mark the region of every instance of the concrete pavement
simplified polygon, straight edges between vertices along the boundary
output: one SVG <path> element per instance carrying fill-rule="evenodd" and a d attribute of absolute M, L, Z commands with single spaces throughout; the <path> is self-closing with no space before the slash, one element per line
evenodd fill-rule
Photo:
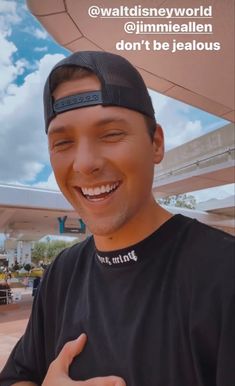
<path fill-rule="evenodd" d="M 31 294 L 32 294 L 32 288 L 28 289 L 18 288 L 11 291 L 17 293 L 21 295 L 21 300 L 15 303 L 4 306 L 0 305 L 0 371 L 6 362 L 9 355 L 12 349 L 25 330 L 31 310 L 33 298 Z"/>

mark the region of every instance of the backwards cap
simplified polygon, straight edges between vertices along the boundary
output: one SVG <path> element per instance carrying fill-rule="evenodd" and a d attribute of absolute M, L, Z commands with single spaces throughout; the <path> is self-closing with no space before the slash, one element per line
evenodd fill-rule
<path fill-rule="evenodd" d="M 50 122 L 56 115 L 66 111 L 83 107 L 100 104 L 104 106 L 117 106 L 135 110 L 155 120 L 153 105 L 146 86 L 141 76 L 134 66 L 124 58 L 118 55 L 106 52 L 94 51 L 83 51 L 74 53 L 59 62 L 54 66 L 47 79 L 44 89 L 44 108 L 45 128 L 47 133 Z M 51 76 L 56 69 L 66 66 L 78 66 L 92 71 L 97 76 L 101 83 L 101 90 L 96 90 L 65 97 L 54 101 L 51 88 Z"/>

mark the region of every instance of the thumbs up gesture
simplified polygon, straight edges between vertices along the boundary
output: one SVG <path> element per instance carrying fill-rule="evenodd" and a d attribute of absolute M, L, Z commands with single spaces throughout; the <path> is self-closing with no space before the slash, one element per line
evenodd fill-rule
<path fill-rule="evenodd" d="M 89 379 L 85 381 L 74 381 L 68 376 L 70 366 L 74 358 L 81 353 L 85 345 L 87 338 L 85 334 L 81 334 L 78 338 L 72 341 L 67 342 L 62 349 L 58 356 L 51 364 L 49 368 L 46 376 L 43 382 L 42 386 L 126 386 L 126 384 L 122 378 L 114 376 L 98 377 Z"/>

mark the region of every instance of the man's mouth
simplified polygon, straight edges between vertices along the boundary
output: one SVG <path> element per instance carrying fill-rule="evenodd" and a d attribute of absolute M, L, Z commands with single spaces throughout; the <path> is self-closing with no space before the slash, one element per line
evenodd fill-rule
<path fill-rule="evenodd" d="M 89 187 L 81 187 L 80 190 L 82 194 L 87 200 L 92 201 L 97 201 L 102 200 L 111 195 L 120 185 L 121 184 L 120 181 L 118 181 L 116 182 L 107 184 L 94 187 L 93 188 Z"/>

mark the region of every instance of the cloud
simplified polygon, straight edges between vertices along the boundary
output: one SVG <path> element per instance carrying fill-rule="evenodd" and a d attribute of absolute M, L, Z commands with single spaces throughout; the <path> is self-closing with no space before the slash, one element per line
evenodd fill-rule
<path fill-rule="evenodd" d="M 43 52 L 48 51 L 48 47 L 46 46 L 42 46 L 44 47 L 35 47 L 34 50 L 36 52 Z"/>
<path fill-rule="evenodd" d="M 12 42 L 8 40 L 7 35 L 3 32 L 0 31 L 0 45 L 1 49 L 0 62 L 0 101 L 7 91 L 10 84 L 16 79 L 18 75 L 22 75 L 26 68 L 31 68 L 30 63 L 26 59 L 22 58 L 15 61 L 13 60 L 13 56 L 17 51 L 17 47 Z"/>
<path fill-rule="evenodd" d="M 11 27 L 10 29 L 11 24 L 16 24 L 20 22 L 22 20 L 17 11 L 17 5 L 16 1 L 1 0 L 0 3 L 0 30 L 9 36 L 11 33 Z M 2 53 L 2 49 L 1 47 L 1 51 Z"/>
<path fill-rule="evenodd" d="M 9 13 L 15 13 L 16 11 L 16 3 L 15 1 L 5 0 L 1 0 L 0 5 L 0 13 L 4 13 L 8 14 Z"/>
<path fill-rule="evenodd" d="M 30 64 L 26 59 L 22 58 L 15 61 L 13 59 L 14 55 L 18 51 L 16 46 L 13 42 L 9 40 L 12 30 L 11 31 L 12 26 L 21 22 L 23 17 L 21 6 L 14 1 L 8 1 L 0 0 L 0 45 L 1 49 L 0 62 L 0 101 L 4 95 L 7 91 L 8 86 L 16 79 L 18 75 L 22 75 L 26 68 L 30 68 Z"/>
<path fill-rule="evenodd" d="M 47 181 L 39 182 L 33 185 L 33 187 L 40 188 L 48 189 L 53 190 L 59 191 L 59 187 L 58 187 L 53 171 L 48 178 L 48 180 Z"/>
<path fill-rule="evenodd" d="M 8 183 L 28 184 L 32 184 L 48 162 L 47 139 L 44 132 L 43 112 L 42 103 L 42 91 L 45 80 L 52 66 L 65 56 L 61 55 L 46 55 L 38 62 L 31 63 L 26 58 L 20 57 L 16 45 L 10 40 L 11 29 L 27 18 L 27 13 L 22 2 L 0 0 L 0 44 L 1 48 L 0 63 L 0 108 L 1 112 L 0 119 L 0 181 Z M 47 33 L 38 28 L 28 25 L 25 29 L 38 39 L 44 39 L 48 37 Z M 20 85 L 17 85 L 17 77 L 23 75 L 26 69 L 32 71 L 23 80 Z M 16 28 L 22 28 L 21 25 Z M 46 48 L 42 48 L 43 52 Z"/>
<path fill-rule="evenodd" d="M 37 28 L 33 29 L 33 35 L 38 39 L 42 39 L 44 40 L 48 38 L 48 35 L 46 31 L 44 30 L 38 29 L 40 28 Z"/>
<path fill-rule="evenodd" d="M 48 34 L 46 30 L 41 30 L 43 29 L 32 26 L 27 26 L 23 28 L 22 31 L 23 32 L 27 33 L 33 36 L 37 39 L 44 40 L 48 39 Z"/>
<path fill-rule="evenodd" d="M 153 90 L 149 89 L 148 92 L 149 90 L 150 97 L 151 97 L 154 109 L 156 118 L 158 120 L 159 113 L 167 104 L 169 100 L 169 98 L 164 95 L 157 92 Z"/>
<path fill-rule="evenodd" d="M 12 82 L 6 86 L 7 91 L 0 102 L 1 115 L 0 120 L 0 181 L 4 182 L 13 183 L 16 181 L 22 183 L 35 181 L 38 174 L 43 168 L 45 164 L 49 163 L 47 147 L 47 139 L 44 130 L 43 114 L 42 97 L 43 87 L 46 78 L 52 66 L 65 56 L 59 54 L 51 55 L 47 54 L 39 61 L 37 70 L 26 76 L 22 85 L 18 86 Z M 10 66 L 16 69 L 17 65 L 10 60 Z M 18 72 L 21 67 L 18 62 Z M 8 78 L 12 80 L 13 76 Z"/>
<path fill-rule="evenodd" d="M 0 98 L 4 92 L 5 92 L 6 88 L 15 78 L 17 73 L 17 69 L 16 67 L 12 62 L 12 56 L 17 50 L 16 46 L 11 42 L 9 42 L 6 38 L 5 34 L 0 32 L 0 44 L 1 48 L 0 63 L 0 74 L 1 72 L 0 81 Z"/>
<path fill-rule="evenodd" d="M 203 130 L 202 123 L 200 119 L 200 115 L 199 113 L 197 119 L 192 120 L 191 115 L 192 107 L 185 104 L 181 102 L 168 97 L 164 97 L 168 99 L 162 106 L 157 115 L 157 119 L 164 129 L 165 137 L 166 150 L 176 147 L 206 133 Z"/>

